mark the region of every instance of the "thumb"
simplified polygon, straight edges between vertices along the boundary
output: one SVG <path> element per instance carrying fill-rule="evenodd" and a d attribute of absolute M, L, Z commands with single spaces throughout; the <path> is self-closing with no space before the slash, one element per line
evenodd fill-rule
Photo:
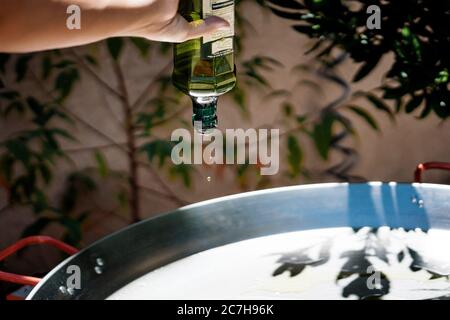
<path fill-rule="evenodd" d="M 209 35 L 217 31 L 230 29 L 230 24 L 225 20 L 221 18 L 215 16 L 211 16 L 203 20 L 199 20 L 188 23 L 188 28 L 189 30 L 187 34 L 187 40 L 198 38 Z"/>
<path fill-rule="evenodd" d="M 230 24 L 225 20 L 218 17 L 214 16 L 209 17 L 203 20 L 199 20 L 188 22 L 185 18 L 178 14 L 167 27 L 164 31 L 166 35 L 166 39 L 171 39 L 168 41 L 175 42 L 182 42 L 193 39 L 199 38 L 213 33 L 220 30 L 225 30 L 230 28 Z"/>

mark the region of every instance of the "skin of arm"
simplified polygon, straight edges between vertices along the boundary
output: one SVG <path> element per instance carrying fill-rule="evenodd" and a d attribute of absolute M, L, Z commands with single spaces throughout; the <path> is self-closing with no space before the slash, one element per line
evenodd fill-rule
<path fill-rule="evenodd" d="M 198 38 L 229 26 L 226 21 L 216 17 L 211 17 L 199 22 L 188 23 L 184 18 L 177 14 L 179 0 L 18 0 L 1 0 L 0 11 L 0 52 L 16 53 L 37 51 L 82 45 L 106 39 L 112 37 L 142 37 L 150 40 L 172 42 L 181 42 L 191 39 Z M 66 9 L 71 5 L 78 5 L 81 10 L 81 30 L 69 30 L 65 24 L 69 16 Z"/>

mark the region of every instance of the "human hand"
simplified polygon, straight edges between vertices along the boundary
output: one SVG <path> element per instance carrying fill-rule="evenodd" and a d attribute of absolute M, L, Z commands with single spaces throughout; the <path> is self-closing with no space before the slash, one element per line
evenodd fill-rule
<path fill-rule="evenodd" d="M 0 8 L 0 52 L 26 52 L 69 47 L 87 44 L 113 37 L 141 37 L 156 41 L 173 42 L 181 42 L 207 35 L 223 28 L 229 28 L 228 22 L 217 17 L 210 17 L 204 20 L 189 22 L 177 13 L 180 0 L 35 0 L 0 0 L 2 4 Z M 79 5 L 81 17 L 81 28 L 74 30 L 69 30 L 66 25 L 68 17 L 67 9 L 69 5 Z"/>
<path fill-rule="evenodd" d="M 169 42 L 181 42 L 192 39 L 201 37 L 212 33 L 221 29 L 226 29 L 230 27 L 229 22 L 217 17 L 208 17 L 208 19 L 189 22 L 183 17 L 177 13 L 180 0 L 147 0 L 143 0 L 147 2 L 146 7 L 141 7 L 142 13 L 142 18 L 138 19 L 131 30 L 127 30 L 128 36 L 134 36 L 143 37 L 151 40 Z M 143 3 L 142 0 L 137 2 Z"/>

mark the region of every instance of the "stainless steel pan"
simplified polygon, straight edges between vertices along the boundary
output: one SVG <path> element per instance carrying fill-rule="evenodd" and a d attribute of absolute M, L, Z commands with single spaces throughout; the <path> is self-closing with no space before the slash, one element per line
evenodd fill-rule
<path fill-rule="evenodd" d="M 450 187 L 445 185 L 381 183 L 375 182 L 363 184 L 324 184 L 289 187 L 242 194 L 204 202 L 186 207 L 153 219 L 139 223 L 99 241 L 63 262 L 51 272 L 35 287 L 27 299 L 103 299 L 134 280 L 162 266 L 202 251 L 243 240 L 293 231 L 341 227 L 374 227 L 389 226 L 395 228 L 450 229 Z M 81 290 L 65 290 L 68 276 L 67 269 L 71 264 L 81 267 Z"/>

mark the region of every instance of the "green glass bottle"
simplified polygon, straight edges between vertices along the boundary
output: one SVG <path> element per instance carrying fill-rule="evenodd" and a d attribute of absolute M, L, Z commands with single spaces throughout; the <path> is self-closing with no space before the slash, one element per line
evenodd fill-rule
<path fill-rule="evenodd" d="M 189 21 L 203 20 L 209 16 L 218 16 L 228 21 L 231 26 L 229 30 L 221 30 L 210 36 L 188 41 L 174 46 L 174 62 L 173 83 L 180 90 L 191 97 L 193 102 L 193 122 L 198 132 L 205 133 L 218 126 L 217 111 L 217 102 L 219 96 L 233 89 L 236 83 L 234 59 L 234 20 L 235 0 L 182 0 L 178 11 Z"/>

